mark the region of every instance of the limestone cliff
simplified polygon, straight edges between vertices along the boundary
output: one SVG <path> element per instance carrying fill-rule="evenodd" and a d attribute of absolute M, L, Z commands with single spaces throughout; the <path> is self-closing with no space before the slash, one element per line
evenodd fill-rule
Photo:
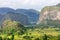
<path fill-rule="evenodd" d="M 55 21 L 56 20 L 60 20 L 60 7 L 58 6 L 46 6 L 48 7 L 44 7 L 41 12 L 39 19 L 39 22 L 38 20 L 37 24 L 42 23 L 47 23 L 47 20 L 51 20 Z"/>

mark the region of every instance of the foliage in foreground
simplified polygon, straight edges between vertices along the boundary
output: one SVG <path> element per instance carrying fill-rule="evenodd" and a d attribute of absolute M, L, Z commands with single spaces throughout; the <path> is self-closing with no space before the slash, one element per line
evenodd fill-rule
<path fill-rule="evenodd" d="M 44 28 L 43 26 L 43 28 L 37 27 L 25 27 L 18 22 L 10 20 L 5 20 L 3 23 L 3 25 L 1 29 L 0 30 L 0 40 L 60 40 L 60 28 L 52 28 L 48 27 Z"/>

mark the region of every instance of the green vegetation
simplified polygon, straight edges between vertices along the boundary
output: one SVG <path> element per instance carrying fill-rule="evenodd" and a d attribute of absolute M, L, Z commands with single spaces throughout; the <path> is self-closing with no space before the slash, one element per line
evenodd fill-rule
<path fill-rule="evenodd" d="M 25 27 L 21 24 L 18 22 L 10 20 L 5 20 L 3 23 L 3 24 L 0 31 L 0 40 L 60 40 L 60 28 L 56 27 L 51 27 L 47 26 L 46 28 L 46 25 L 42 25 L 42 24 L 38 26 L 32 27 Z M 41 26 L 41 27 L 40 28 L 40 26 Z"/>
<path fill-rule="evenodd" d="M 47 11 L 52 10 L 60 10 L 60 7 L 58 6 L 47 6 L 43 8 L 42 11 L 43 12 L 45 12 L 47 9 Z"/>

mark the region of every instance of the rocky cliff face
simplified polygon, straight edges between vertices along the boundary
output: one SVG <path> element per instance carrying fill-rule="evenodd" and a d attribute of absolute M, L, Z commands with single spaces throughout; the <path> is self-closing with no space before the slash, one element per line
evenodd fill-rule
<path fill-rule="evenodd" d="M 47 23 L 47 20 L 51 20 L 55 21 L 56 20 L 60 20 L 60 7 L 58 6 L 49 6 L 44 8 L 43 8 L 40 15 L 39 20 L 37 23 L 37 24 L 42 23 Z"/>

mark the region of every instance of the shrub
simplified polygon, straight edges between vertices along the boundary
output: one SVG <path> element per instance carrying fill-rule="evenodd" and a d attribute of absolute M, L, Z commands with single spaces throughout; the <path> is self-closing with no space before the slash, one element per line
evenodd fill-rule
<path fill-rule="evenodd" d="M 23 38 L 26 40 L 31 40 L 33 39 L 29 36 L 24 36 Z"/>
<path fill-rule="evenodd" d="M 12 40 L 8 38 L 7 38 L 6 40 Z"/>
<path fill-rule="evenodd" d="M 45 34 L 43 38 L 43 40 L 49 40 L 46 38 L 48 38 L 46 34 Z"/>
<path fill-rule="evenodd" d="M 11 39 L 14 40 L 14 36 L 13 34 Z"/>
<path fill-rule="evenodd" d="M 60 40 L 60 35 L 58 35 L 58 40 Z"/>
<path fill-rule="evenodd" d="M 39 38 L 35 38 L 35 40 L 41 40 Z"/>
<path fill-rule="evenodd" d="M 2 40 L 2 37 L 0 35 L 0 40 Z"/>

